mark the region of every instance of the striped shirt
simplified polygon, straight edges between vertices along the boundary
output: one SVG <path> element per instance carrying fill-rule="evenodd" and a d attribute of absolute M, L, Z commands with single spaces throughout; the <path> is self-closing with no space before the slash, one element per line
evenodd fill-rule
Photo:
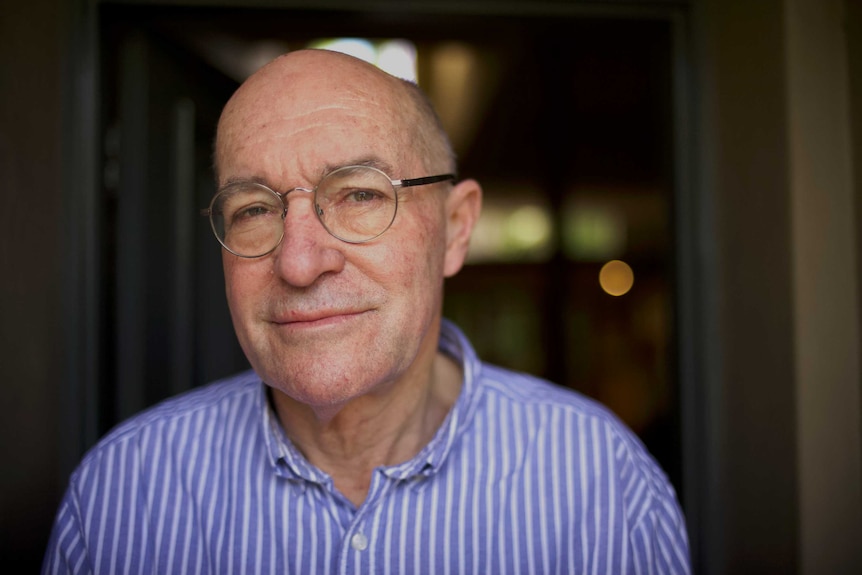
<path fill-rule="evenodd" d="M 608 410 L 569 390 L 480 362 L 463 334 L 445 321 L 439 348 L 462 363 L 464 377 L 462 392 L 432 441 L 409 462 L 375 469 L 366 500 L 357 508 L 335 489 L 330 477 L 310 464 L 285 436 L 267 400 L 263 382 L 251 372 L 187 393 L 149 410 L 118 426 L 87 454 L 74 474 L 59 510 L 43 567 L 44 573 L 383 574 L 612 574 L 689 573 L 688 547 L 683 517 L 666 477 L 640 443 Z"/>

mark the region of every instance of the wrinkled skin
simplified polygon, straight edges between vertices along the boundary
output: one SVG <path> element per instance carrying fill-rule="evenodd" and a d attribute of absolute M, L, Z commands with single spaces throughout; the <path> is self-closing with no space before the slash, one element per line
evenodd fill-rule
<path fill-rule="evenodd" d="M 469 179 L 454 186 L 446 183 L 401 190 L 397 217 L 388 232 L 366 244 L 350 245 L 329 235 L 314 215 L 311 195 L 300 191 L 290 194 L 283 241 L 271 255 L 248 260 L 223 252 L 227 299 L 239 342 L 255 370 L 271 388 L 285 430 L 309 452 L 325 437 L 341 448 L 382 454 L 371 459 L 400 459 L 419 449 L 398 449 L 396 437 L 412 437 L 417 445 L 429 439 L 458 394 L 460 377 L 437 354 L 444 277 L 457 273 L 463 263 L 472 226 L 478 215 L 481 189 Z M 372 67 L 348 57 L 326 52 L 297 52 L 276 60 L 247 81 L 227 104 L 219 125 L 216 153 L 219 184 L 242 179 L 261 181 L 277 191 L 300 187 L 313 188 L 324 174 L 338 166 L 370 161 L 393 178 L 414 178 L 449 171 L 444 159 L 420 158 L 411 145 L 409 104 L 402 84 Z M 393 439 L 384 447 L 362 438 L 362 426 L 374 423 L 378 432 Z M 412 429 L 406 418 L 415 419 L 423 429 Z"/>

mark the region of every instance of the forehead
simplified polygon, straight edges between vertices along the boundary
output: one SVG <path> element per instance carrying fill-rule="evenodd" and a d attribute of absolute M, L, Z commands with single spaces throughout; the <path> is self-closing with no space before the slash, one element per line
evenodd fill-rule
<path fill-rule="evenodd" d="M 409 144 L 407 112 L 408 99 L 395 79 L 380 76 L 378 72 L 352 66 L 334 66 L 333 69 L 307 68 L 270 71 L 243 86 L 226 107 L 219 125 L 216 155 L 220 178 L 247 175 L 232 172 L 275 171 L 271 176 L 313 177 L 330 168 L 360 159 L 372 160 L 398 168 L 410 162 L 411 150 Z"/>

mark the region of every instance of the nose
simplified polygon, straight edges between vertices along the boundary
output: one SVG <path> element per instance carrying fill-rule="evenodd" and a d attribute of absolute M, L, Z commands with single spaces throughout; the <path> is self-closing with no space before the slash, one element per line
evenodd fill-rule
<path fill-rule="evenodd" d="M 309 287 L 321 276 L 329 272 L 340 272 L 345 262 L 341 241 L 330 235 L 325 229 L 315 214 L 314 197 L 311 193 L 291 193 L 291 198 L 285 198 L 287 208 L 284 220 L 284 237 L 275 255 L 276 273 L 287 283 L 296 287 Z M 309 190 L 299 189 L 295 192 L 305 192 Z"/>

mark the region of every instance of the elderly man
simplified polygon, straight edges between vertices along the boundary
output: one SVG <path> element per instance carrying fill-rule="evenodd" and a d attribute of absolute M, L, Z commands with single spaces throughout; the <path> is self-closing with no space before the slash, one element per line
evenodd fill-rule
<path fill-rule="evenodd" d="M 302 51 L 279 58 L 249 79 L 226 105 L 218 128 L 216 154 L 219 189 L 208 212 L 222 248 L 227 298 L 238 339 L 254 370 L 163 403 L 119 426 L 89 452 L 74 475 L 60 510 L 44 565 L 45 572 L 102 573 L 686 573 L 689 569 L 684 522 L 671 486 L 637 439 L 605 409 L 570 391 L 480 362 L 459 330 L 441 319 L 443 279 L 460 271 L 480 208 L 482 190 L 474 180 L 455 181 L 453 153 L 434 113 L 417 88 L 350 57 L 322 51 Z"/>

